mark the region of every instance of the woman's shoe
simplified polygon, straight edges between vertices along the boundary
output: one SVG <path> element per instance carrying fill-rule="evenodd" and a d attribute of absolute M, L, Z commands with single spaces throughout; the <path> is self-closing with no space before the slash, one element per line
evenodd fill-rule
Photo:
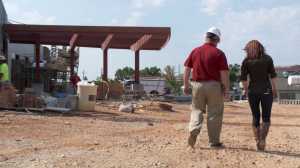
<path fill-rule="evenodd" d="M 259 150 L 264 151 L 265 151 L 266 143 L 266 139 L 269 131 L 270 123 L 263 123 L 260 129 L 260 137 Z"/>
<path fill-rule="evenodd" d="M 261 149 L 260 148 L 259 143 L 260 145 L 260 128 L 258 127 L 253 127 L 255 126 L 252 127 L 255 139 L 256 143 L 257 150 Z"/>

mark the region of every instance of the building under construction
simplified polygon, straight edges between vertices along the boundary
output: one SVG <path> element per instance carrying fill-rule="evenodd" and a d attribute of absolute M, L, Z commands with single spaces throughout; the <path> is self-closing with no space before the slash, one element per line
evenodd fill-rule
<path fill-rule="evenodd" d="M 2 38 L 0 48 L 1 51 L 7 58 L 11 74 L 11 82 L 20 94 L 34 91 L 41 95 L 41 93 L 57 93 L 57 97 L 61 97 L 61 93 L 70 94 L 74 94 L 74 89 L 71 88 L 70 82 L 70 78 L 77 74 L 78 69 L 80 52 L 79 47 L 86 47 L 102 49 L 103 57 L 103 64 L 99 66 L 102 70 L 100 75 L 103 81 L 108 81 L 108 72 L 109 50 L 114 49 L 131 50 L 135 59 L 134 66 L 134 80 L 136 84 L 140 84 L 140 51 L 145 50 L 161 50 L 168 42 L 171 36 L 171 29 L 168 27 L 141 27 L 99 26 L 44 25 L 14 24 L 9 23 L 7 17 L 4 6 L 1 1 L 1 30 Z"/>

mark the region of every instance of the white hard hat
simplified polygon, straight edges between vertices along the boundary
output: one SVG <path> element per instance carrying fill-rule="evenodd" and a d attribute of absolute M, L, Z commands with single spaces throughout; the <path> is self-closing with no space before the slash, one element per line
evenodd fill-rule
<path fill-rule="evenodd" d="M 220 29 L 219 29 L 215 27 L 211 27 L 207 32 L 207 33 L 211 33 L 214 34 L 220 38 L 221 38 L 221 33 Z"/>

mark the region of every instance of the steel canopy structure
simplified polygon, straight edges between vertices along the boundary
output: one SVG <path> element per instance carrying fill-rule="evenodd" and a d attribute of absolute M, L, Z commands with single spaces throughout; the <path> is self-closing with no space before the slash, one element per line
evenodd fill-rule
<path fill-rule="evenodd" d="M 171 36 L 171 28 L 167 27 L 120 27 L 116 26 L 112 27 L 104 26 L 77 26 L 55 25 L 33 25 L 11 24 L 4 24 L 4 30 L 7 35 L 10 42 L 12 43 L 35 44 L 36 72 L 36 76 L 39 80 L 40 75 L 39 71 L 40 67 L 39 63 L 40 61 L 40 45 L 55 45 L 70 46 L 71 60 L 71 74 L 74 74 L 74 51 L 75 47 L 84 47 L 101 48 L 103 51 L 103 79 L 107 81 L 108 75 L 108 49 L 125 49 L 132 50 L 135 54 L 135 79 L 138 83 L 139 81 L 140 50 L 161 50 L 168 42 Z"/>

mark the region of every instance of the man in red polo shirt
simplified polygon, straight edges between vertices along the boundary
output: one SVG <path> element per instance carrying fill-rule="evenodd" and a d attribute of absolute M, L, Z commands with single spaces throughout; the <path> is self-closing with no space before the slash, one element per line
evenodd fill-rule
<path fill-rule="evenodd" d="M 189 94 L 189 83 L 191 71 L 192 71 L 192 78 L 191 82 L 192 88 L 192 109 L 189 127 L 190 134 L 188 139 L 188 143 L 190 147 L 194 148 L 198 134 L 200 133 L 203 121 L 203 114 L 207 112 L 207 125 L 210 147 L 222 147 L 222 143 L 220 141 L 220 136 L 222 125 L 224 106 L 224 97 L 228 99 L 229 89 L 229 76 L 227 60 L 225 55 L 217 46 L 220 41 L 221 34 L 219 29 L 212 27 L 207 32 L 205 36 L 205 44 L 193 50 L 185 62 L 184 89 L 185 94 Z"/>

